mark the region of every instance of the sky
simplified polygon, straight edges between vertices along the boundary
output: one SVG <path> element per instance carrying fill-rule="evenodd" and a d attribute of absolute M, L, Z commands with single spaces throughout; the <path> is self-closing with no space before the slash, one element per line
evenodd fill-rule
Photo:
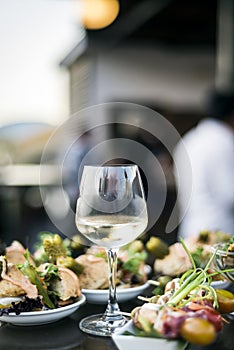
<path fill-rule="evenodd" d="M 67 119 L 69 111 L 69 77 L 67 69 L 59 67 L 59 63 L 83 36 L 84 32 L 79 23 L 79 0 L 0 0 L 0 125 L 24 121 L 39 121 L 57 125 Z"/>

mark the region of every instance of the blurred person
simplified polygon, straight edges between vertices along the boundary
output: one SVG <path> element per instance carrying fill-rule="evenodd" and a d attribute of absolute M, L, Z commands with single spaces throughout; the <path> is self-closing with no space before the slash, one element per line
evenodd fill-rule
<path fill-rule="evenodd" d="M 175 180 L 180 194 L 178 198 L 180 216 L 185 213 L 183 219 L 181 216 L 178 232 L 178 236 L 186 237 L 198 235 L 201 230 L 220 230 L 234 235 L 234 91 L 224 92 L 215 91 L 209 94 L 205 110 L 206 116 L 195 127 L 188 131 L 177 145 L 174 152 L 174 159 L 177 165 L 175 172 Z M 186 185 L 186 166 L 181 154 L 182 143 L 184 143 L 190 159 L 192 170 L 192 192 L 189 204 L 185 203 L 186 193 L 191 190 Z M 180 179 L 180 188 L 178 188 L 178 176 Z"/>

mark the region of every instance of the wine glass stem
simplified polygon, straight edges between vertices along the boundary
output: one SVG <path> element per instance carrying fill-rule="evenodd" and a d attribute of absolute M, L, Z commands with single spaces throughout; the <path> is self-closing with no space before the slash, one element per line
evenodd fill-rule
<path fill-rule="evenodd" d="M 111 317 L 115 316 L 120 315 L 120 310 L 117 302 L 116 293 L 116 286 L 117 266 L 117 261 L 118 249 L 107 249 L 106 251 L 108 260 L 109 272 L 109 298 L 107 307 L 105 312 L 104 317 Z"/>

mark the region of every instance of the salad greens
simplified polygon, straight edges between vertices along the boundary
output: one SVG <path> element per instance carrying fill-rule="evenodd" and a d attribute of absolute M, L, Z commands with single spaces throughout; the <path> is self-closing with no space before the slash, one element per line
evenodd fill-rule
<path fill-rule="evenodd" d="M 40 310 L 44 307 L 43 306 L 40 296 L 35 299 L 26 297 L 25 295 L 24 300 L 17 302 L 12 302 L 12 305 L 9 307 L 0 308 L 0 316 L 7 315 L 10 313 L 14 313 L 17 315 L 18 315 L 22 312 L 26 312 Z"/>
<path fill-rule="evenodd" d="M 24 255 L 26 259 L 26 261 L 22 264 L 18 264 L 17 266 L 23 274 L 29 278 L 30 282 L 37 286 L 38 292 L 42 297 L 45 304 L 47 306 L 52 309 L 56 308 L 55 307 L 55 306 L 52 301 L 51 301 L 47 292 L 47 288 L 46 287 L 43 283 L 38 272 L 37 271 L 35 267 L 30 264 L 29 259 L 29 252 L 27 249 Z"/>
<path fill-rule="evenodd" d="M 48 263 L 48 264 L 44 266 L 44 270 L 42 271 L 37 271 L 39 276 L 43 279 L 47 286 L 48 286 L 51 281 L 59 278 L 58 270 L 58 266 L 54 265 L 55 264 Z"/>
<path fill-rule="evenodd" d="M 129 271 L 135 274 L 137 274 L 139 270 L 139 267 L 142 262 L 146 260 L 147 254 L 145 251 L 135 253 L 131 253 L 131 251 L 130 250 L 128 257 L 128 259 L 123 263 L 123 267 L 124 269 Z"/>
<path fill-rule="evenodd" d="M 232 237 L 229 239 L 230 240 L 222 244 L 222 249 L 225 251 L 233 251 L 234 253 L 234 248 L 233 244 L 234 246 L 234 237 Z M 233 246 L 233 249 L 231 247 Z"/>
<path fill-rule="evenodd" d="M 210 256 L 210 255 L 207 251 L 205 254 L 204 249 L 202 246 L 198 246 L 195 251 L 191 252 L 191 255 L 197 267 L 198 266 L 202 268 L 205 268 L 206 265 L 209 260 Z"/>

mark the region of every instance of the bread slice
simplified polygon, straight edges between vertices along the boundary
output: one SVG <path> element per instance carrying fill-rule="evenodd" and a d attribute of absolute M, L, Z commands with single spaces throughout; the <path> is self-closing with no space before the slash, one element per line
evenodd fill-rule
<path fill-rule="evenodd" d="M 58 266 L 58 274 L 60 278 L 60 279 L 55 280 L 51 283 L 50 288 L 57 293 L 62 301 L 66 301 L 70 299 L 71 298 L 76 298 L 80 296 L 81 296 L 81 292 L 80 287 L 79 280 L 77 276 L 74 272 L 67 268 Z"/>

